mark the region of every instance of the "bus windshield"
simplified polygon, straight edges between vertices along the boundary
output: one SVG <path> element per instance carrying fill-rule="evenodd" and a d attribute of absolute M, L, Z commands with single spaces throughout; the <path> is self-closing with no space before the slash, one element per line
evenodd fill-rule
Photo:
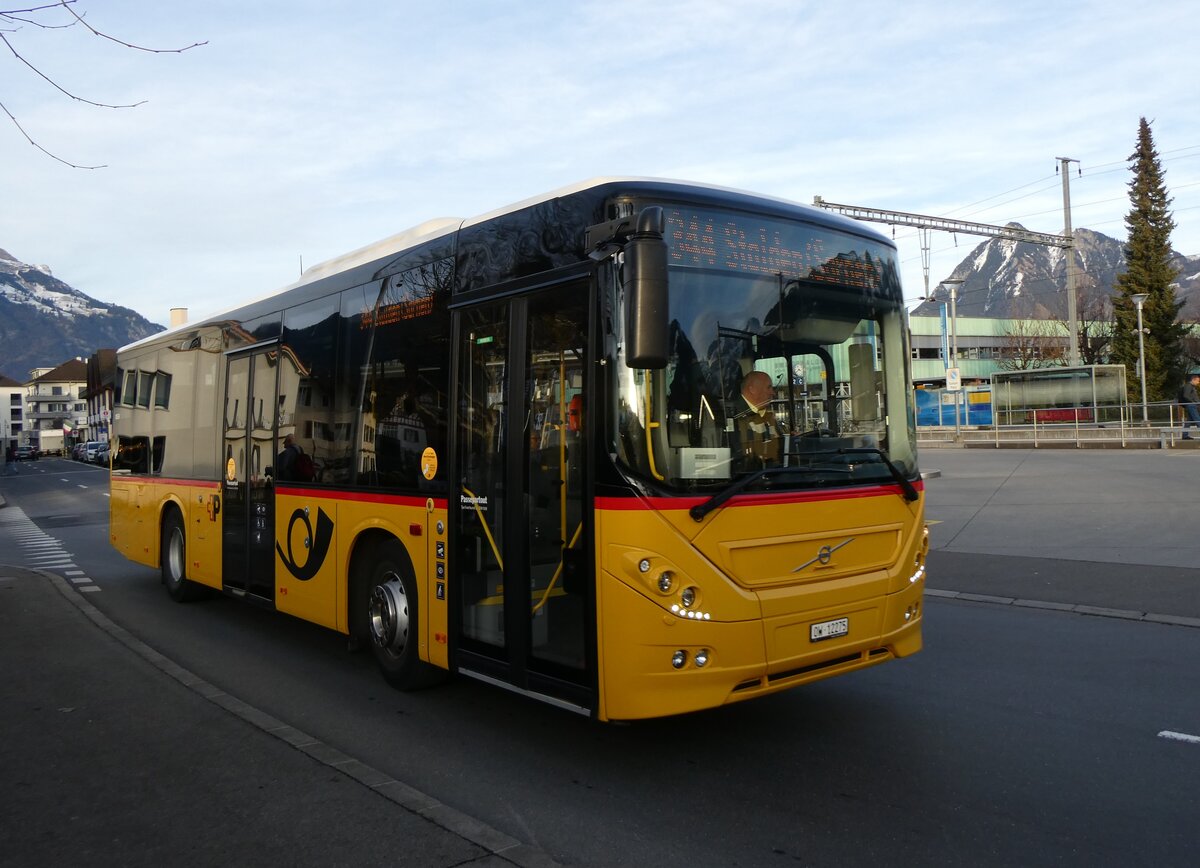
<path fill-rule="evenodd" d="M 914 418 L 908 372 L 908 338 L 894 249 L 888 245 L 829 228 L 769 217 L 681 208 L 668 208 L 670 358 L 664 371 L 628 369 L 618 358 L 614 435 L 618 462 L 633 476 L 672 491 L 712 494 L 742 479 L 748 490 L 831 487 L 887 483 L 916 476 Z"/>

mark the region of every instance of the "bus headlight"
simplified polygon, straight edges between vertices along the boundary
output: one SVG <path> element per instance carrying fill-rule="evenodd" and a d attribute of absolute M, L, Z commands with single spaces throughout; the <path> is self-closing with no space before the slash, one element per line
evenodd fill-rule
<path fill-rule="evenodd" d="M 674 652 L 671 662 L 674 669 L 681 669 L 687 664 L 687 652 L 681 649 Z"/>
<path fill-rule="evenodd" d="M 708 649 L 701 649 L 695 653 L 694 661 L 695 665 L 699 668 L 706 666 L 709 661 L 709 653 Z"/>
<path fill-rule="evenodd" d="M 680 602 L 683 608 L 687 609 L 692 607 L 695 603 L 696 599 L 696 587 L 687 587 L 680 592 Z"/>
<path fill-rule="evenodd" d="M 673 583 L 673 574 L 669 571 L 663 571 L 658 578 L 658 588 L 663 593 L 667 593 L 671 590 Z"/>

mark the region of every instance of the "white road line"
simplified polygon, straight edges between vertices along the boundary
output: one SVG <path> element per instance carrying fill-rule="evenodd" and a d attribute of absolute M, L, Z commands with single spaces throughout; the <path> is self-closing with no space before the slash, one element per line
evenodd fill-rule
<path fill-rule="evenodd" d="M 1200 736 L 1171 731 L 1162 731 L 1157 734 L 1162 738 L 1196 744 L 1200 744 Z"/>
<path fill-rule="evenodd" d="M 77 488 L 78 487 L 82 489 L 86 489 L 89 487 L 88 486 L 81 484 L 77 484 Z"/>
<path fill-rule="evenodd" d="M 87 584 L 92 582 L 92 580 L 85 576 L 80 576 L 76 577 L 71 577 L 70 581 L 75 584 Z"/>
<path fill-rule="evenodd" d="M 84 593 L 97 592 L 101 591 L 101 587 L 94 585 L 89 585 L 87 586 L 83 586 L 78 588 L 79 591 Z"/>

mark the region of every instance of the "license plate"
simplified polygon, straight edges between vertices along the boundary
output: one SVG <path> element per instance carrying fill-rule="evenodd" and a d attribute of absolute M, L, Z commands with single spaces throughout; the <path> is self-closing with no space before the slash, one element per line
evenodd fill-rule
<path fill-rule="evenodd" d="M 849 631 L 848 618 L 842 618 L 834 620 L 812 624 L 810 628 L 810 641 L 815 642 L 847 635 Z"/>

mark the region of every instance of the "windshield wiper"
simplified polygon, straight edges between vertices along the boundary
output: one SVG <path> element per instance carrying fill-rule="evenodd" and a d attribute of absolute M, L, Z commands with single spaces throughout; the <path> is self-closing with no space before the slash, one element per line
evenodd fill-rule
<path fill-rule="evenodd" d="M 902 490 L 904 499 L 909 502 L 918 499 L 919 494 L 911 482 L 891 460 L 885 452 L 875 447 L 846 447 L 836 449 L 811 452 L 789 452 L 790 455 L 814 456 L 819 455 L 842 455 L 865 454 L 878 456 Z"/>
<path fill-rule="evenodd" d="M 850 468 L 824 467 L 820 468 L 788 466 L 763 468 L 736 480 L 704 502 L 690 508 L 689 514 L 697 522 L 702 521 L 706 515 L 746 489 L 755 482 L 766 477 L 780 474 L 825 472 L 850 473 Z"/>

